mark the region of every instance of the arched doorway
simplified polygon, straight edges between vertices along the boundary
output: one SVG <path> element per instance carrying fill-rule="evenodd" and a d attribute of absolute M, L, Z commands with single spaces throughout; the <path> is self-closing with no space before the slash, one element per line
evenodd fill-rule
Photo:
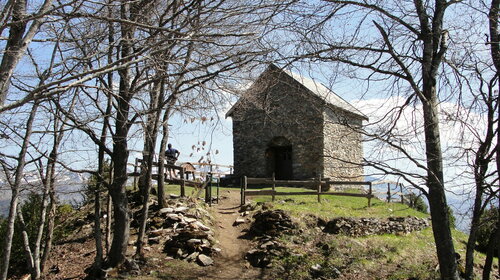
<path fill-rule="evenodd" d="M 266 169 L 269 177 L 274 173 L 276 179 L 284 180 L 293 179 L 293 159 L 292 146 L 290 142 L 284 137 L 274 137 L 270 142 L 266 150 Z"/>

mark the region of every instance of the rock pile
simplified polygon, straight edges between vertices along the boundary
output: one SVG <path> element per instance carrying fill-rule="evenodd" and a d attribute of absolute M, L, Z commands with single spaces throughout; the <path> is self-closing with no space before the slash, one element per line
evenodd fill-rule
<path fill-rule="evenodd" d="M 260 211 L 256 213 L 253 217 L 254 221 L 250 228 L 249 233 L 255 236 L 261 236 L 265 235 L 272 236 L 278 236 L 282 233 L 286 233 L 290 232 L 298 226 L 293 222 L 288 214 L 282 210 L 278 209 L 279 210 L 272 210 Z"/>
<path fill-rule="evenodd" d="M 334 234 L 342 234 L 352 236 L 363 236 L 389 233 L 390 234 L 406 234 L 414 231 L 421 230 L 429 226 L 427 219 L 408 216 L 409 217 L 391 217 L 385 220 L 382 220 L 374 218 L 358 218 L 360 219 L 340 217 L 332 219 L 328 222 L 323 230 L 324 232 Z"/>
<path fill-rule="evenodd" d="M 167 201 L 168 206 L 152 213 L 147 222 L 148 233 L 148 244 L 158 244 L 163 245 L 163 251 L 172 257 L 189 261 L 195 261 L 199 264 L 205 266 L 213 264 L 213 260 L 210 257 L 221 250 L 214 247 L 215 242 L 214 235 L 209 226 L 205 225 L 202 220 L 208 220 L 212 219 L 207 211 L 198 207 L 193 203 L 189 204 L 185 201 L 181 199 L 172 199 Z"/>
<path fill-rule="evenodd" d="M 188 229 L 184 228 L 176 234 L 169 237 L 171 238 L 164 243 L 164 252 L 173 257 L 190 261 L 197 261 L 197 263 L 203 266 L 212 265 L 214 261 L 209 257 L 220 251 L 220 249 L 214 248 L 209 240 L 214 240 L 210 233 L 211 232 L 198 229 Z"/>
<path fill-rule="evenodd" d="M 245 204 L 240 206 L 240 210 L 239 211 L 240 213 L 244 212 L 248 212 L 253 211 L 256 209 L 257 205 L 252 203 L 247 203 Z"/>
<path fill-rule="evenodd" d="M 266 267 L 270 267 L 272 258 L 276 256 L 280 256 L 287 249 L 280 242 L 269 236 L 265 236 L 260 239 L 257 247 L 251 250 L 246 253 L 245 258 L 252 266 L 257 267 L 265 268 Z"/>
<path fill-rule="evenodd" d="M 264 211 L 260 211 L 253 215 L 254 220 L 249 230 L 249 234 L 257 239 L 257 247 L 247 252 L 245 258 L 253 267 L 262 267 L 262 268 L 271 266 L 271 262 L 273 257 L 281 255 L 286 251 L 286 247 L 281 244 L 276 238 L 283 233 L 288 233 L 297 228 L 297 225 L 293 222 L 288 214 L 282 210 L 268 210 Z"/>

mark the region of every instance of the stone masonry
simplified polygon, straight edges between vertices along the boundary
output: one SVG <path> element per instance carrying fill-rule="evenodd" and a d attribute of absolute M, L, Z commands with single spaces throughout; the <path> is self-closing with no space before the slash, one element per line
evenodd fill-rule
<path fill-rule="evenodd" d="M 362 180 L 363 168 L 360 164 L 363 156 L 362 138 L 360 133 L 356 131 L 362 126 L 362 120 L 358 118 L 354 118 L 339 110 L 334 110 L 330 108 L 326 108 L 324 115 L 324 128 L 323 132 L 324 138 L 324 176 L 328 177 L 334 180 L 353 181 Z"/>
<path fill-rule="evenodd" d="M 271 177 L 273 172 L 282 179 L 304 179 L 320 176 L 334 180 L 363 180 L 363 168 L 358 165 L 362 158 L 362 146 L 360 133 L 356 131 L 367 118 L 348 103 L 318 83 L 271 65 L 259 77 L 227 114 L 233 119 L 234 175 L 254 177 Z"/>

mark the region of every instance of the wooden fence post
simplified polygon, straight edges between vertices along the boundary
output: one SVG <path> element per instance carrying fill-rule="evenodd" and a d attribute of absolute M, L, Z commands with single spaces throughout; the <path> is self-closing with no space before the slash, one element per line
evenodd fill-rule
<path fill-rule="evenodd" d="M 216 199 L 217 203 L 218 205 L 219 203 L 219 196 L 220 180 L 220 175 L 219 173 L 217 180 L 217 201 Z"/>
<path fill-rule="evenodd" d="M 321 200 L 321 195 L 320 197 L 321 193 L 321 176 L 319 173 L 318 178 L 318 182 L 317 191 L 318 201 L 320 204 Z"/>
<path fill-rule="evenodd" d="M 372 189 L 372 182 L 368 182 L 369 184 L 369 192 L 368 203 L 368 207 L 371 207 Z"/>
<path fill-rule="evenodd" d="M 404 204 L 404 198 L 403 191 L 403 187 L 402 183 L 399 184 L 400 188 L 401 203 L 402 204 Z"/>
<path fill-rule="evenodd" d="M 208 172 L 205 176 L 205 183 L 206 181 L 205 188 L 205 203 L 208 203 Z"/>
<path fill-rule="evenodd" d="M 133 185 L 134 190 L 137 190 L 138 186 L 137 185 L 137 181 L 138 175 L 137 177 L 138 162 L 138 158 L 135 158 L 134 172 L 134 176 Z"/>
<path fill-rule="evenodd" d="M 164 160 L 160 161 L 158 161 L 157 176 L 157 196 L 159 204 L 163 207 L 164 207 L 165 201 L 165 174 L 165 169 L 164 164 L 165 166 Z M 160 177 L 162 178 L 161 183 L 160 185 Z"/>
<path fill-rule="evenodd" d="M 181 191 L 180 189 L 181 195 L 180 193 L 181 197 L 185 197 L 185 168 L 181 168 L 180 171 L 181 182 L 180 185 Z"/>
<path fill-rule="evenodd" d="M 243 182 L 242 199 L 242 204 L 243 206 L 246 202 L 246 197 L 245 192 L 247 189 L 247 185 L 248 179 L 247 181 L 247 176 L 243 176 Z"/>
<path fill-rule="evenodd" d="M 273 183 L 272 186 L 272 192 L 273 190 L 272 198 L 273 203 L 275 200 L 275 193 L 276 189 L 275 191 L 276 186 L 275 181 L 275 174 L 273 171 L 272 178 Z"/>
<path fill-rule="evenodd" d="M 240 180 L 240 206 L 243 206 L 244 205 L 243 190 L 243 177 L 241 177 Z"/>
<path fill-rule="evenodd" d="M 212 183 L 213 175 L 211 172 L 209 175 L 209 185 L 208 183 L 209 191 L 209 205 L 211 208 L 212 202 Z"/>
<path fill-rule="evenodd" d="M 391 194 L 390 183 L 387 183 L 387 202 L 390 203 L 391 199 Z"/>

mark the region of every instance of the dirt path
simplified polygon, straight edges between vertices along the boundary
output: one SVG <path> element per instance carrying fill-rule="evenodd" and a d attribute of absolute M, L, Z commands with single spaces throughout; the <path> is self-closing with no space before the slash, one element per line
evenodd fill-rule
<path fill-rule="evenodd" d="M 221 199 L 219 205 L 214 205 L 214 214 L 216 222 L 215 226 L 217 234 L 216 238 L 219 242 L 218 247 L 222 250 L 219 256 L 215 257 L 215 265 L 208 272 L 206 276 L 199 278 L 204 280 L 207 279 L 264 279 L 263 271 L 252 267 L 247 267 L 247 263 L 244 259 L 245 253 L 252 247 L 249 240 L 238 238 L 244 234 L 243 229 L 248 228 L 249 224 L 244 224 L 237 226 L 233 226 L 234 221 L 240 216 L 238 212 L 240 200 L 240 195 L 238 190 L 226 190 L 221 193 Z"/>

